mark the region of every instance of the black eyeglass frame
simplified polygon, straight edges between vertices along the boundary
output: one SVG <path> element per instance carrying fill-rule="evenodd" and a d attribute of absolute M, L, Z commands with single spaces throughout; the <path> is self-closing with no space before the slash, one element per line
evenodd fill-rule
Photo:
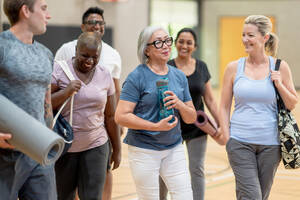
<path fill-rule="evenodd" d="M 84 24 L 96 26 L 95 25 L 99 24 L 97 25 L 101 26 L 106 24 L 106 22 L 105 21 L 93 20 L 87 20 L 87 22 L 86 20 Z"/>
<path fill-rule="evenodd" d="M 147 43 L 147 46 L 153 45 L 156 49 L 161 49 L 163 46 L 165 44 L 170 47 L 171 45 L 172 47 L 173 41 L 173 37 L 169 37 L 164 40 L 156 40 L 151 43 Z M 157 46 L 156 42 L 157 43 L 158 42 L 162 42 L 161 45 L 162 46 Z M 169 39 L 171 39 L 171 43 L 169 46 L 167 43 Z"/>

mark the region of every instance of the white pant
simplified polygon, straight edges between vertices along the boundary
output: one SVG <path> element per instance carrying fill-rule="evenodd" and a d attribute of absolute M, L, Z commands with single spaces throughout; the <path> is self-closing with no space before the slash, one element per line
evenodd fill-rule
<path fill-rule="evenodd" d="M 172 200 L 193 200 L 191 185 L 187 167 L 186 162 L 183 146 L 184 145 L 180 144 L 175 147 L 171 149 L 160 151 L 146 149 L 140 148 L 134 146 L 128 145 L 128 153 L 129 163 L 132 175 L 135 182 L 137 194 L 139 200 L 159 200 L 159 175 L 161 176 L 165 183 L 169 191 Z"/>

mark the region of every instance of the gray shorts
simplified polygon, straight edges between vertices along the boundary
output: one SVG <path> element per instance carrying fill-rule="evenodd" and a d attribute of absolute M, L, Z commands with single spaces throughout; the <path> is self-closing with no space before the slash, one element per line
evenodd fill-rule
<path fill-rule="evenodd" d="M 280 145 L 261 145 L 251 144 L 243 142 L 230 138 L 226 146 L 227 153 L 229 160 L 231 166 L 235 176 L 236 186 L 236 196 L 238 200 L 267 200 L 269 196 L 273 182 L 274 177 L 280 161 L 281 160 Z"/>
<path fill-rule="evenodd" d="M 54 165 L 46 166 L 42 166 L 24 154 L 18 151 L 14 151 L 10 150 L 0 149 L 0 195 L 2 199 L 9 200 L 15 200 L 19 198 L 19 200 L 30 199 L 35 199 L 50 200 L 57 199 L 56 186 L 55 178 Z"/>

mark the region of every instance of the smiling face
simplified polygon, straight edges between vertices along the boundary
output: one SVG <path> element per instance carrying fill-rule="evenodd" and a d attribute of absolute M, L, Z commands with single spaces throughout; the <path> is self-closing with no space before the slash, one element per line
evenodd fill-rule
<path fill-rule="evenodd" d="M 82 32 L 98 32 L 102 38 L 105 32 L 105 23 L 103 17 L 101 15 L 97 14 L 93 13 L 95 14 L 90 14 L 86 19 L 84 23 L 84 24 L 81 25 Z"/>
<path fill-rule="evenodd" d="M 242 36 L 242 40 L 244 47 L 245 45 L 245 50 L 248 54 L 258 50 L 263 50 L 265 46 L 265 44 L 269 38 L 269 34 L 264 36 L 258 31 L 258 27 L 252 24 L 245 24 L 244 27 Z"/>
<path fill-rule="evenodd" d="M 169 38 L 169 35 L 163 30 L 156 30 L 152 35 L 148 43 L 149 44 L 145 51 L 145 54 L 149 57 L 149 61 L 154 60 L 158 61 L 167 62 L 170 56 L 171 48 L 171 46 L 168 46 L 165 41 Z M 155 41 L 159 41 L 157 40 L 163 41 L 163 44 L 161 48 L 156 48 L 153 43 Z"/>
<path fill-rule="evenodd" d="M 34 3 L 33 12 L 29 11 L 28 20 L 28 24 L 34 35 L 38 35 L 42 34 L 46 32 L 46 26 L 48 23 L 48 21 L 51 17 L 47 9 L 48 8 L 47 4 L 45 0 L 36 0 L 35 5 Z"/>
<path fill-rule="evenodd" d="M 182 32 L 178 37 L 175 44 L 178 54 L 179 57 L 191 57 L 193 52 L 196 50 L 196 46 L 195 41 L 193 35 L 189 32 Z"/>
<path fill-rule="evenodd" d="M 101 50 L 98 47 L 94 46 L 92 47 L 88 45 L 83 44 L 78 47 L 76 47 L 76 56 L 75 61 L 79 71 L 83 73 L 86 73 L 94 69 L 96 66 L 99 60 Z"/>

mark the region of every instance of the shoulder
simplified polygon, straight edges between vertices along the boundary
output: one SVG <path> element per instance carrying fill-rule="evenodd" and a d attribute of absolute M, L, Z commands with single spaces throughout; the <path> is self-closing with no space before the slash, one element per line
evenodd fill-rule
<path fill-rule="evenodd" d="M 0 34 L 0 48 L 9 48 L 13 46 L 16 41 L 17 40 L 14 40 L 13 36 L 8 30 L 6 31 L 5 31 L 1 33 Z"/>
<path fill-rule="evenodd" d="M 181 83 L 184 82 L 188 81 L 187 80 L 186 75 L 183 73 L 185 72 L 183 72 L 175 67 L 174 67 L 170 65 L 168 65 L 170 72 L 170 76 L 173 76 L 172 80 L 175 76 L 175 79 L 173 80 L 180 80 Z"/>
<path fill-rule="evenodd" d="M 49 58 L 53 59 L 53 55 L 51 51 L 44 45 L 36 41 L 35 42 L 37 47 L 43 51 Z"/>
<path fill-rule="evenodd" d="M 62 45 L 59 49 L 59 50 L 64 49 L 75 48 L 77 43 L 77 38 L 76 40 L 70 41 L 63 44 Z"/>
<path fill-rule="evenodd" d="M 279 71 L 280 69 L 280 71 L 283 70 L 288 70 L 289 68 L 289 67 L 288 63 L 284 60 L 280 59 L 281 60 L 280 65 Z M 276 63 L 276 61 L 280 58 L 274 58 L 274 63 Z"/>
<path fill-rule="evenodd" d="M 95 66 L 100 70 L 98 71 L 102 73 L 107 77 L 111 77 L 111 74 L 109 70 L 103 66 L 99 65 Z"/>
<path fill-rule="evenodd" d="M 196 67 L 202 71 L 203 70 L 208 71 L 208 69 L 207 64 L 203 61 L 199 59 L 195 59 L 196 61 Z"/>
<path fill-rule="evenodd" d="M 240 61 L 240 58 L 239 60 L 231 61 L 231 62 L 227 64 L 226 69 L 226 71 L 232 72 L 236 72 L 237 70 L 238 65 Z"/>
<path fill-rule="evenodd" d="M 145 74 L 145 67 L 147 67 L 146 65 L 142 64 L 138 65 L 132 72 L 130 72 L 128 76 L 133 77 L 140 77 L 144 72 Z"/>
<path fill-rule="evenodd" d="M 279 70 L 281 74 L 283 77 L 283 78 L 287 78 L 287 77 L 291 76 L 291 72 L 290 68 L 288 64 L 285 60 L 281 60 L 280 66 Z M 277 59 L 278 58 L 274 58 L 275 64 Z"/>
<path fill-rule="evenodd" d="M 102 52 L 106 54 L 107 53 L 111 54 L 117 57 L 120 57 L 120 55 L 118 51 L 103 41 L 102 42 Z"/>
<path fill-rule="evenodd" d="M 183 72 L 175 67 L 171 65 L 168 64 L 168 65 L 170 72 L 178 76 L 183 77 L 181 76 L 186 77 L 184 73 L 185 72 Z"/>
<path fill-rule="evenodd" d="M 167 64 L 172 66 L 176 67 L 175 60 L 176 59 L 172 59 L 168 61 Z"/>
<path fill-rule="evenodd" d="M 199 59 L 196 59 L 196 63 L 198 66 L 202 66 L 207 67 L 207 64 L 203 61 Z"/>

